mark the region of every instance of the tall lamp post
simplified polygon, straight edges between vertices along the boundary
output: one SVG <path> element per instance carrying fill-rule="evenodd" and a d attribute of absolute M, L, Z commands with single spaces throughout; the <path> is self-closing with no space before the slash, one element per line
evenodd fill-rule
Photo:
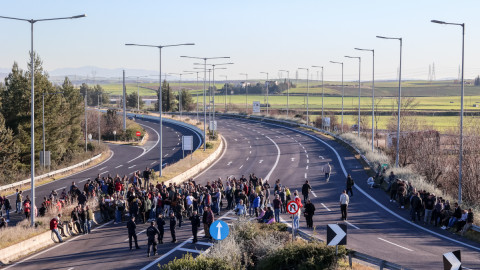
<path fill-rule="evenodd" d="M 179 57 L 186 58 L 195 59 L 199 59 L 204 61 L 204 141 L 204 151 L 206 151 L 206 139 L 207 141 L 206 132 L 206 101 L 205 97 L 206 93 L 206 74 L 207 70 L 206 66 L 207 64 L 207 60 L 218 59 L 222 59 L 231 58 L 229 57 L 197 57 L 185 56 L 181 56 Z"/>
<path fill-rule="evenodd" d="M 322 122 L 321 120 L 322 125 L 322 129 L 323 129 L 324 113 L 324 67 L 322 66 L 312 66 L 312 68 L 321 68 L 322 74 L 321 72 L 322 76 L 322 109 L 321 116 Z"/>
<path fill-rule="evenodd" d="M 240 75 L 244 75 L 246 77 L 245 82 L 246 99 L 245 101 L 246 109 L 246 113 L 248 116 L 248 82 L 247 84 L 248 78 L 248 73 L 240 73 Z"/>
<path fill-rule="evenodd" d="M 463 167 L 463 127 L 464 105 L 464 50 L 465 28 L 465 23 L 452 23 L 436 20 L 431 20 L 432 23 L 461 26 L 462 28 L 462 58 L 461 81 L 461 101 L 460 124 L 460 131 L 459 154 L 459 190 L 458 203 L 461 204 L 462 202 L 462 189 Z"/>
<path fill-rule="evenodd" d="M 281 72 L 287 72 L 287 118 L 289 114 L 289 88 L 290 84 L 289 77 L 289 71 L 287 70 L 278 70 Z"/>
<path fill-rule="evenodd" d="M 193 43 L 173 44 L 169 45 L 150 45 L 136 44 L 130 43 L 124 45 L 129 46 L 136 46 L 149 47 L 158 48 L 159 50 L 159 90 L 158 95 L 159 95 L 158 99 L 159 121 L 160 126 L 159 129 L 160 140 L 159 165 L 159 176 L 162 176 L 162 169 L 163 163 L 162 165 L 163 158 L 162 154 L 163 154 L 162 148 L 163 144 L 162 123 L 162 81 L 161 79 L 162 75 L 161 64 L 162 48 L 178 46 L 181 46 L 196 45 Z"/>
<path fill-rule="evenodd" d="M 225 112 L 226 114 L 228 110 L 227 105 L 228 89 L 228 79 L 227 75 L 220 75 L 220 76 L 225 78 Z"/>
<path fill-rule="evenodd" d="M 358 89 L 359 93 L 358 106 L 358 120 L 357 129 L 358 137 L 360 137 L 360 126 L 361 102 L 361 57 L 344 56 L 347 58 L 356 59 L 358 59 L 359 63 L 359 70 Z"/>
<path fill-rule="evenodd" d="M 309 68 L 297 68 L 301 70 L 306 70 L 307 72 L 307 90 L 306 103 L 307 121 L 307 126 L 308 126 L 310 122 L 309 117 Z"/>
<path fill-rule="evenodd" d="M 400 43 L 400 57 L 399 59 L 400 63 L 399 70 L 399 77 L 398 98 L 398 109 L 397 118 L 398 116 L 397 123 L 397 136 L 396 155 L 395 166 L 399 168 L 399 154 L 400 134 L 400 123 L 401 103 L 401 81 L 402 61 L 402 53 L 403 39 L 401 38 L 390 37 L 380 36 L 375 36 L 378 38 L 385 39 L 398 40 Z"/>
<path fill-rule="evenodd" d="M 74 16 L 68 17 L 51 18 L 43 19 L 28 19 L 18 18 L 12 17 L 0 16 L 0 18 L 6 19 L 17 20 L 27 22 L 31 24 L 31 64 L 30 62 L 31 70 L 31 191 L 31 195 L 32 207 L 36 206 L 35 205 L 35 178 L 34 180 L 35 174 L 35 159 L 34 136 L 34 72 L 35 74 L 34 65 L 34 57 L 33 36 L 34 30 L 33 32 L 33 27 L 36 22 L 49 21 L 57 20 L 74 19 L 86 17 L 86 14 Z M 31 215 L 31 226 L 34 226 L 35 222 L 35 215 Z"/>
<path fill-rule="evenodd" d="M 261 72 L 259 73 L 266 74 L 267 78 L 266 79 L 266 115 L 270 114 L 269 113 L 269 104 L 268 100 L 269 92 L 269 73 L 267 72 Z"/>
<path fill-rule="evenodd" d="M 374 151 L 374 140 L 375 136 L 374 133 L 375 132 L 374 121 L 375 112 L 374 112 L 375 92 L 375 53 L 374 49 L 367 49 L 355 48 L 355 50 L 363 51 L 367 51 L 372 52 L 372 97 L 372 151 Z"/>
<path fill-rule="evenodd" d="M 330 63 L 339 64 L 341 64 L 342 68 L 342 100 L 341 117 L 341 132 L 343 133 L 343 125 L 344 107 L 344 67 L 344 63 L 342 62 L 330 61 Z"/>

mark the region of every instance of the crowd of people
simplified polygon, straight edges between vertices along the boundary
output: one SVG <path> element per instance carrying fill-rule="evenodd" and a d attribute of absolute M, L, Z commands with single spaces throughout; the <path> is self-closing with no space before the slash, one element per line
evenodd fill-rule
<path fill-rule="evenodd" d="M 380 169 L 376 177 L 380 185 L 384 182 L 388 183 L 387 190 L 390 196 L 390 202 L 398 205 L 398 208 L 403 209 L 409 206 L 411 221 L 416 223 L 419 222 L 425 225 L 439 227 L 442 229 L 451 229 L 463 235 L 472 227 L 474 219 L 472 208 L 462 210 L 460 206 L 456 202 L 452 204 L 447 200 L 425 190 L 418 190 L 407 181 L 400 179 L 392 172 L 385 178 L 385 169 Z M 366 181 L 372 183 L 373 178 Z"/>

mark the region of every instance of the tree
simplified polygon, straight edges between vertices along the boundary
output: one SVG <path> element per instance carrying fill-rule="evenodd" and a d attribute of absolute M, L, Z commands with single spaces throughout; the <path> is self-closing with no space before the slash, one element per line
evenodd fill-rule
<path fill-rule="evenodd" d="M 476 86 L 480 86 L 480 76 L 477 76 L 474 81 L 474 85 Z"/>
<path fill-rule="evenodd" d="M 138 93 L 132 93 L 128 95 L 127 94 L 126 100 L 127 104 L 126 105 L 127 107 L 136 109 L 138 106 L 139 104 L 140 109 L 143 108 L 144 104 L 143 100 L 142 99 L 140 95 L 140 97 L 136 94 Z"/>
<path fill-rule="evenodd" d="M 175 102 L 175 97 L 171 90 L 169 83 L 168 84 L 166 80 L 164 80 L 162 84 L 161 91 L 162 89 L 162 110 L 163 112 L 172 111 L 175 106 L 176 100 Z M 155 110 L 158 111 L 158 102 L 155 106 Z M 158 95 L 158 90 L 157 92 L 157 97 Z"/>
<path fill-rule="evenodd" d="M 194 108 L 194 104 L 192 96 L 187 90 L 183 89 L 182 89 L 180 93 L 181 95 L 182 107 L 184 111 L 190 111 Z"/>
<path fill-rule="evenodd" d="M 109 104 L 109 94 L 105 92 L 103 88 L 98 84 L 92 87 L 85 83 L 83 83 L 80 87 L 80 93 L 84 98 L 85 96 L 85 90 L 87 93 L 87 105 L 90 106 L 98 106 L 99 97 L 100 95 L 100 104 Z"/>
<path fill-rule="evenodd" d="M 0 183 L 4 184 L 14 180 L 17 172 L 18 152 L 18 148 L 14 142 L 13 131 L 5 126 L 5 120 L 1 114 L 0 115 L 0 169 L 0 174 L 1 176 L 0 180 L 2 179 L 5 181 L 0 181 Z"/>

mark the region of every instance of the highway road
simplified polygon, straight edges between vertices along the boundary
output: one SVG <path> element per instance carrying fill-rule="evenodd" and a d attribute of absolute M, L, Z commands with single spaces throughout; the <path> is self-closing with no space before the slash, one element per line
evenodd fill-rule
<path fill-rule="evenodd" d="M 390 203 L 383 191 L 376 189 L 369 189 L 366 184 L 367 177 L 361 164 L 350 152 L 331 139 L 303 130 L 297 130 L 273 124 L 257 122 L 249 120 L 218 117 L 218 127 L 226 142 L 226 150 L 215 164 L 195 178 L 197 182 L 204 184 L 219 177 L 223 179 L 233 174 L 238 177 L 252 173 L 269 180 L 272 187 L 275 180 L 280 179 L 282 184 L 299 191 L 307 178 L 314 189 L 310 197 L 317 210 L 313 220 L 319 238 L 326 239 L 326 224 L 340 223 L 339 195 L 345 187 L 346 173 L 350 173 L 356 181 L 354 192 L 349 209 L 348 228 L 348 248 L 414 269 L 443 269 L 442 254 L 454 250 L 461 250 L 464 266 L 471 269 L 480 269 L 480 246 L 476 243 L 469 241 L 436 228 L 419 226 L 409 222 L 408 211 L 400 209 Z M 89 235 L 77 237 L 64 244 L 58 244 L 47 250 L 33 255 L 11 266 L 11 268 L 24 269 L 154 269 L 158 263 L 164 264 L 176 257 L 180 257 L 187 252 L 197 254 L 208 247 L 210 243 L 205 241 L 195 244 L 190 243 L 190 226 L 188 222 L 177 231 L 177 244 L 169 243 L 170 238 L 167 225 L 165 232 L 164 244 L 160 245 L 159 256 L 146 258 L 146 238 L 143 232 L 147 226 L 142 224 L 137 229 L 142 250 L 129 252 L 125 224 L 117 225 L 107 223 Z M 330 162 L 333 170 L 330 182 L 326 183 L 321 168 L 326 162 Z M 307 228 L 303 217 L 300 224 L 300 230 L 312 235 L 312 230 Z M 221 218 L 230 220 L 235 217 L 229 212 L 224 212 Z M 281 219 L 288 221 L 290 216 L 284 214 Z"/>
<path fill-rule="evenodd" d="M 142 146 L 136 146 L 112 144 L 108 145 L 111 151 L 111 156 L 104 161 L 92 167 L 69 176 L 43 185 L 36 188 L 36 206 L 40 207 L 44 197 L 47 196 L 55 189 L 59 195 L 65 188 L 68 191 L 73 181 L 83 190 L 83 183 L 89 179 L 95 179 L 97 175 L 106 176 L 110 174 L 113 178 L 117 173 L 121 176 L 126 175 L 130 176 L 137 170 L 143 171 L 146 167 L 153 168 L 158 172 L 159 160 L 159 144 L 158 121 L 136 119 L 136 121 L 145 128 L 149 135 L 148 141 Z M 200 138 L 190 129 L 169 123 L 164 123 L 163 128 L 164 139 L 163 146 L 164 163 L 170 164 L 175 162 L 182 158 L 183 154 L 181 148 L 181 139 L 182 135 L 193 135 L 194 141 L 194 146 L 198 147 L 200 143 Z M 12 226 L 24 218 L 24 214 L 15 214 L 13 209 L 10 216 L 10 221 L 9 225 Z M 15 195 L 11 195 L 9 198 L 13 208 L 15 208 Z M 23 192 L 24 199 L 31 194 L 30 189 Z"/>

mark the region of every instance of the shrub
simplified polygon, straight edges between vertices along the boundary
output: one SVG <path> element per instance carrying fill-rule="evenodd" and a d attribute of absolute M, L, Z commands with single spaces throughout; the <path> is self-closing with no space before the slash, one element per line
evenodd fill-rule
<path fill-rule="evenodd" d="M 159 264 L 159 269 L 170 270 L 202 270 L 206 269 L 217 270 L 236 270 L 231 266 L 230 266 L 228 262 L 217 258 L 208 258 L 201 255 L 195 258 L 189 253 L 188 253 L 179 259 L 175 259 L 164 266 Z"/>
<path fill-rule="evenodd" d="M 213 149 L 213 143 L 209 142 L 206 143 L 206 148 L 209 149 Z"/>
<path fill-rule="evenodd" d="M 338 246 L 338 255 L 335 255 L 335 247 L 330 247 L 323 243 L 316 241 L 312 242 L 296 241 L 295 242 L 286 244 L 283 248 L 277 249 L 258 262 L 256 269 L 269 270 L 296 269 L 300 270 L 315 269 L 335 269 L 337 265 L 337 260 L 341 258 L 342 260 L 346 255 L 346 249 L 342 246 Z"/>

